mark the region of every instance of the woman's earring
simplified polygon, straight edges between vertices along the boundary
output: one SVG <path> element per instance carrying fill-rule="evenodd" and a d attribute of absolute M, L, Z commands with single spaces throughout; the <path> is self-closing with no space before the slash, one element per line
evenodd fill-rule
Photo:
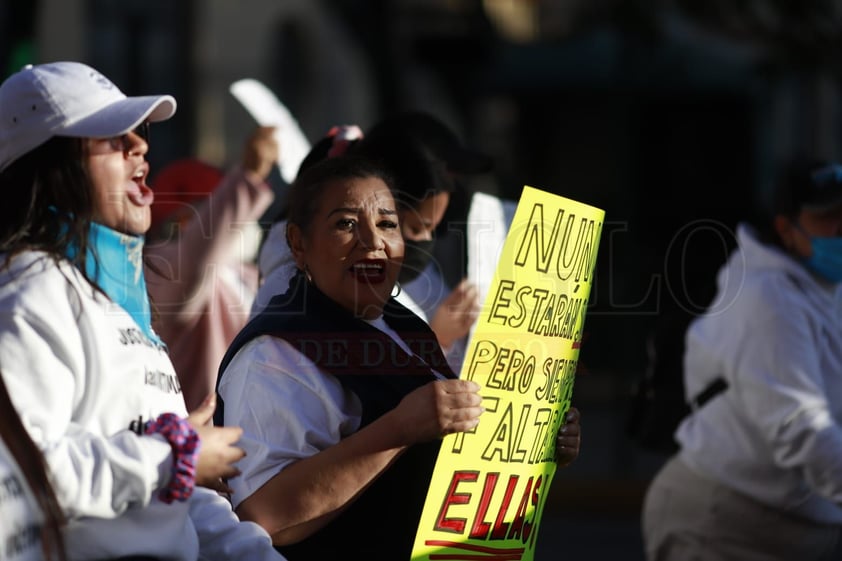
<path fill-rule="evenodd" d="M 396 293 L 392 294 L 391 295 L 392 298 L 396 298 L 401 294 L 402 290 L 400 283 L 396 281 L 394 289 L 395 288 L 397 289 Z"/>
<path fill-rule="evenodd" d="M 304 267 L 304 271 L 305 277 L 310 284 L 314 283 L 313 282 L 313 279 L 309 269 L 305 263 Z"/>

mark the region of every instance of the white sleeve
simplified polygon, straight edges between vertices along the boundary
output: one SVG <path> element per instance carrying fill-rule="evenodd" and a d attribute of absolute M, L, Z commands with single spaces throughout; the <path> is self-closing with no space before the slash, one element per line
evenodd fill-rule
<path fill-rule="evenodd" d="M 346 390 L 334 376 L 324 373 L 312 362 L 284 340 L 270 336 L 261 336 L 242 348 L 227 367 L 220 383 L 219 393 L 224 403 L 224 425 L 240 426 L 244 432 L 239 444 L 248 454 L 238 464 L 242 474 L 228 482 L 234 491 L 232 498 L 235 507 L 290 463 L 315 454 L 335 444 L 359 427 L 361 406 L 355 394 Z"/>
<path fill-rule="evenodd" d="M 272 547 L 271 538 L 263 528 L 252 522 L 240 521 L 225 498 L 206 488 L 197 487 L 190 501 L 190 517 L 196 529 L 199 539 L 201 560 L 224 561 L 235 559 L 250 560 L 269 560 L 276 561 L 286 559 Z"/>
<path fill-rule="evenodd" d="M 745 336 L 735 336 L 735 374 L 731 378 L 737 396 L 744 405 L 746 417 L 754 423 L 770 446 L 776 463 L 786 468 L 800 470 L 808 484 L 818 493 L 838 504 L 842 504 L 842 427 L 833 419 L 818 357 L 821 331 L 789 286 L 771 286 L 766 294 L 753 303 L 753 311 Z"/>
<path fill-rule="evenodd" d="M 72 420 L 74 409 L 85 410 L 88 381 L 76 373 L 85 372 L 84 348 L 91 341 L 83 342 L 75 326 L 78 320 L 67 299 L 66 288 L 53 285 L 53 290 L 39 294 L 43 310 L 49 310 L 49 317 L 21 310 L 0 310 L 0 358 L 3 379 L 24 425 L 45 456 L 51 470 L 57 496 L 66 514 L 71 518 L 86 516 L 114 518 L 131 506 L 148 504 L 154 490 L 166 484 L 170 477 L 171 448 L 163 439 L 156 437 L 140 437 L 128 429 L 106 437 Z"/>
<path fill-rule="evenodd" d="M 296 274 L 297 268 L 293 257 L 286 240 L 286 221 L 279 221 L 271 227 L 260 250 L 258 262 L 261 279 L 261 283 L 251 308 L 250 318 L 255 317 L 267 306 L 273 296 L 286 292 L 288 288 L 290 279 Z"/>

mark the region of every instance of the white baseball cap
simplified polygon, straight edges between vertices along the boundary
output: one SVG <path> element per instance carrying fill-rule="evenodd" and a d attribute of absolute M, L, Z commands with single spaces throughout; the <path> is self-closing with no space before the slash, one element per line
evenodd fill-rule
<path fill-rule="evenodd" d="M 127 97 L 108 79 L 93 68 L 79 62 L 56 62 L 34 66 L 29 65 L 11 76 L 0 85 L 0 171 L 22 156 L 55 136 L 87 138 L 107 138 L 127 134 L 146 120 L 154 122 L 169 119 L 176 111 L 176 100 L 169 95 Z"/>

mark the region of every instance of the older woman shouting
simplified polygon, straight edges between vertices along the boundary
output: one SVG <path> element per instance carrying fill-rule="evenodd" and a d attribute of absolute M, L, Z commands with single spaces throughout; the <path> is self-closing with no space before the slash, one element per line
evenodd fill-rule
<path fill-rule="evenodd" d="M 309 169 L 295 181 L 289 194 L 288 239 L 299 272 L 286 293 L 275 297 L 267 308 L 240 333 L 223 362 L 218 390 L 224 405 L 224 424 L 244 424 L 242 444 L 248 455 L 240 465 L 243 476 L 232 481 L 234 506 L 242 518 L 256 521 L 268 530 L 277 546 L 290 559 L 327 559 L 352 554 L 352 558 L 381 559 L 408 558 L 442 435 L 475 428 L 483 411 L 477 383 L 455 378 L 427 324 L 391 298 L 405 250 L 389 179 L 377 168 L 359 159 L 340 157 L 326 160 Z"/>

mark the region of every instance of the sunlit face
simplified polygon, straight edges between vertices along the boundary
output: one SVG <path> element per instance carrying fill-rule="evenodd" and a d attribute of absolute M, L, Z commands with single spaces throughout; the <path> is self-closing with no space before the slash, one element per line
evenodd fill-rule
<path fill-rule="evenodd" d="M 831 237 L 842 236 L 842 205 L 831 209 L 819 212 L 804 210 L 800 211 L 794 222 L 786 218 L 780 217 L 776 220 L 776 226 L 785 246 L 792 252 L 801 257 L 808 258 L 812 255 L 811 238 L 816 237 Z"/>
<path fill-rule="evenodd" d="M 133 235 L 143 235 L 151 225 L 150 206 L 154 198 L 153 191 L 145 184 L 150 169 L 144 157 L 148 151 L 148 145 L 142 136 L 133 131 L 123 136 L 104 139 L 86 139 L 86 159 L 87 169 L 93 184 L 95 196 L 94 221 L 117 231 Z"/>
<path fill-rule="evenodd" d="M 386 184 L 380 178 L 368 177 L 333 182 L 323 190 L 317 211 L 306 233 L 292 223 L 288 231 L 291 248 L 298 267 L 308 272 L 313 282 L 322 292 L 345 308 L 366 319 L 373 319 L 381 315 L 383 306 L 390 296 L 398 276 L 403 258 L 404 248 L 394 199 Z"/>
<path fill-rule="evenodd" d="M 446 192 L 438 192 L 425 198 L 414 209 L 406 209 L 401 211 L 401 229 L 405 239 L 416 241 L 427 241 L 432 239 L 434 230 L 442 220 L 450 199 L 450 194 Z"/>

